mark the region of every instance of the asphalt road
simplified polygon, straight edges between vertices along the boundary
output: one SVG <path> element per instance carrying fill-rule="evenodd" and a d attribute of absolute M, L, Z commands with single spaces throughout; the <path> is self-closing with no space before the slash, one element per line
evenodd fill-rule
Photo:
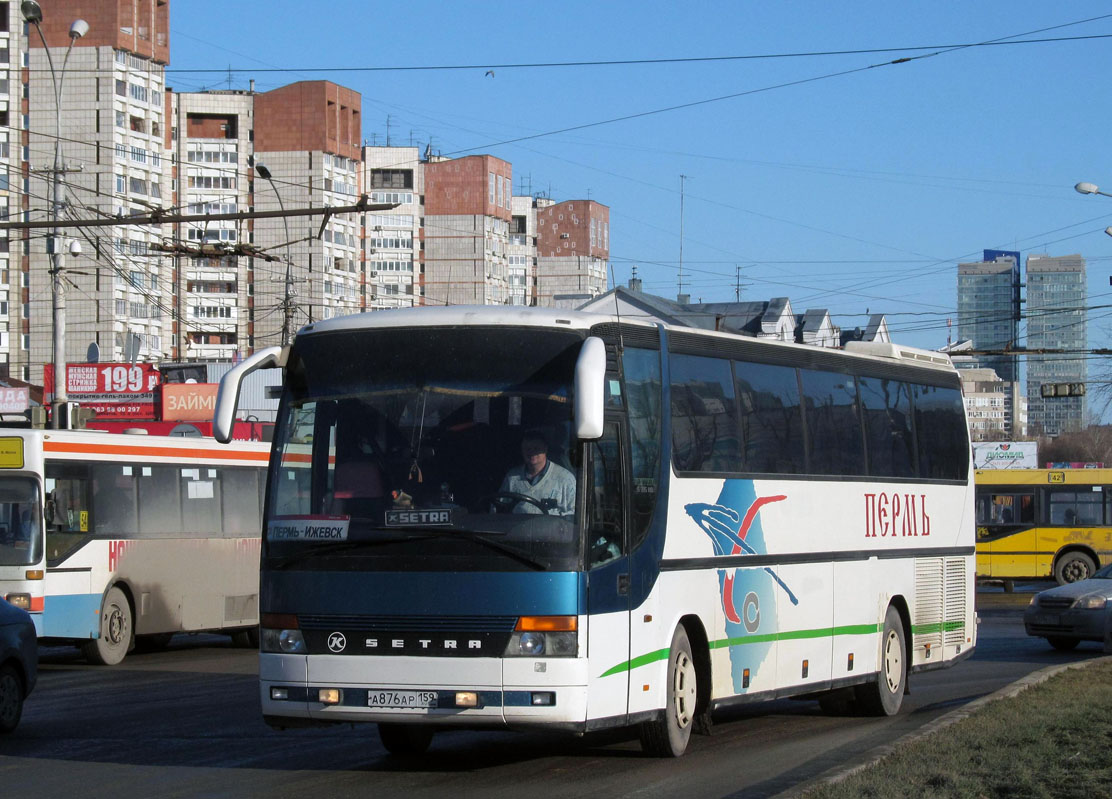
<path fill-rule="evenodd" d="M 1020 597 L 979 596 L 981 622 L 978 647 L 973 658 L 948 670 L 914 676 L 901 715 L 884 719 L 823 716 L 815 702 L 786 700 L 750 706 L 717 716 L 711 736 L 695 736 L 686 757 L 668 762 L 643 756 L 634 737 L 613 733 L 578 738 L 536 734 L 461 731 L 439 734 L 425 757 L 408 763 L 385 754 L 374 726 L 277 732 L 262 724 L 256 692 L 256 655 L 217 636 L 178 636 L 167 652 L 130 655 L 119 668 L 88 667 L 71 649 L 44 649 L 39 682 L 16 734 L 0 740 L 0 789 L 5 797 L 268 797 L 401 795 L 414 796 L 631 796 L 774 796 L 838 767 L 865 759 L 871 751 L 964 704 L 1046 666 L 1102 656 L 1099 645 L 1085 643 L 1075 652 L 1061 653 L 1022 632 Z"/>

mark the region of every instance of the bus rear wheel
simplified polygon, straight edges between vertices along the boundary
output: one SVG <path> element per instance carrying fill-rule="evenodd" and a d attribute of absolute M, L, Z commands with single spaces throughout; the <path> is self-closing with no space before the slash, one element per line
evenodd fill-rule
<path fill-rule="evenodd" d="M 669 652 L 666 704 L 663 717 L 643 723 L 640 730 L 640 739 L 643 750 L 648 754 L 659 757 L 678 757 L 684 754 L 689 742 L 697 711 L 697 673 L 688 636 L 682 624 L 675 631 Z"/>
<path fill-rule="evenodd" d="M 1096 570 L 1096 564 L 1089 556 L 1082 552 L 1073 551 L 1066 553 L 1060 557 L 1055 565 L 1055 578 L 1060 585 L 1076 582 L 1091 577 Z"/>
<path fill-rule="evenodd" d="M 902 621 L 899 612 L 891 605 L 887 610 L 881 642 L 880 658 L 876 680 L 865 684 L 855 686 L 855 694 L 859 708 L 867 715 L 882 716 L 892 716 L 898 712 L 902 704 L 906 675 L 906 643 Z"/>
<path fill-rule="evenodd" d="M 115 665 L 121 662 L 133 645 L 133 629 L 130 605 L 126 596 L 119 588 L 113 587 L 106 592 L 100 612 L 99 637 L 84 644 L 83 653 L 89 662 L 99 665 Z"/>
<path fill-rule="evenodd" d="M 390 753 L 397 756 L 413 756 L 423 754 L 429 747 L 434 734 L 434 729 L 428 725 L 393 723 L 378 723 L 378 729 L 381 741 L 385 749 Z"/>

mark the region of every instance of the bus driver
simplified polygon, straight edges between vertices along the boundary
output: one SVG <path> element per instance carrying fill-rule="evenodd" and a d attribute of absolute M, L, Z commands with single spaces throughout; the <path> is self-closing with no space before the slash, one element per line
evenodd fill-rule
<path fill-rule="evenodd" d="M 524 432 L 521 445 L 523 464 L 512 468 L 505 476 L 499 491 L 524 495 L 534 500 L 537 504 L 521 501 L 514 508 L 515 513 L 539 513 L 548 512 L 567 517 L 575 512 L 575 478 L 569 470 L 549 460 L 547 440 L 541 431 L 534 429 Z"/>

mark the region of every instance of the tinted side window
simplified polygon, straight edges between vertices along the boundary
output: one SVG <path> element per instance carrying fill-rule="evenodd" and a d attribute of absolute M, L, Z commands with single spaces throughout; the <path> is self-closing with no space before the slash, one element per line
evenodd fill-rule
<path fill-rule="evenodd" d="M 137 490 L 136 467 L 128 465 L 110 464 L 93 464 L 91 469 L 93 488 L 91 523 L 93 527 L 93 532 L 99 535 L 117 535 L 124 534 L 133 535 L 138 531 L 137 516 Z"/>
<path fill-rule="evenodd" d="M 673 433 L 673 458 L 677 471 L 729 472 L 742 470 L 732 373 L 729 361 L 715 358 L 672 354 L 670 359 L 672 399 L 671 406 Z"/>
<path fill-rule="evenodd" d="M 909 385 L 896 380 L 867 377 L 858 377 L 858 387 L 865 425 L 869 472 L 873 476 L 914 477 L 917 471 L 911 415 Z"/>
<path fill-rule="evenodd" d="M 633 494 L 631 500 L 631 546 L 635 546 L 646 534 L 657 496 L 660 461 L 661 429 L 661 365 L 659 352 L 645 349 L 624 348 L 623 365 L 630 435 Z"/>
<path fill-rule="evenodd" d="M 224 516 L 223 531 L 228 536 L 240 535 L 255 536 L 261 534 L 261 494 L 259 485 L 260 473 L 255 469 L 227 468 L 222 470 L 222 484 Z"/>
<path fill-rule="evenodd" d="M 221 522 L 222 516 L 220 482 L 218 469 L 206 467 L 190 468 L 186 467 L 180 469 L 183 526 L 186 533 L 216 533 L 221 531 Z"/>
<path fill-rule="evenodd" d="M 792 474 L 805 473 L 805 461 L 798 377 L 795 367 L 756 363 L 734 362 L 739 409 L 739 416 L 743 453 L 743 469 L 748 472 Z"/>
<path fill-rule="evenodd" d="M 138 466 L 140 474 L 138 482 L 139 498 L 139 515 L 141 532 L 145 534 L 180 533 L 182 529 L 180 507 L 178 472 L 178 467 L 167 465 Z"/>
<path fill-rule="evenodd" d="M 1093 491 L 1089 486 L 1071 490 L 1061 490 L 1053 489 L 1048 492 L 1049 522 L 1053 525 L 1076 526 L 1089 526 L 1102 524 L 1103 510 L 1103 497 L 1101 491 Z"/>
<path fill-rule="evenodd" d="M 963 480 L 967 479 L 970 451 L 961 392 L 956 388 L 944 388 L 932 386 L 913 385 L 912 390 L 917 442 L 920 466 L 919 475 L 925 478 Z"/>
<path fill-rule="evenodd" d="M 861 425 L 857 409 L 857 398 L 854 377 L 846 374 L 805 370 L 801 370 L 809 445 L 808 461 L 810 473 L 828 475 L 862 475 L 865 470 Z"/>

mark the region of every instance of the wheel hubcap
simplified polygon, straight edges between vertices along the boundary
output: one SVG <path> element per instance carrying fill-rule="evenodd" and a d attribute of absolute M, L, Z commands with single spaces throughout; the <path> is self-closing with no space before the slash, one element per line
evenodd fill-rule
<path fill-rule="evenodd" d="M 106 636 L 112 644 L 119 644 L 123 642 L 125 634 L 123 615 L 117 606 L 113 606 L 108 615 L 106 629 Z"/>
<path fill-rule="evenodd" d="M 884 661 L 884 675 L 888 690 L 892 693 L 896 693 L 902 680 L 902 663 L 898 636 L 895 631 L 890 631 L 885 644 Z"/>
<path fill-rule="evenodd" d="M 696 701 L 696 676 L 693 663 L 686 653 L 680 652 L 677 656 L 675 665 L 673 691 L 675 718 L 679 727 L 683 729 L 690 725 L 694 716 Z"/>

